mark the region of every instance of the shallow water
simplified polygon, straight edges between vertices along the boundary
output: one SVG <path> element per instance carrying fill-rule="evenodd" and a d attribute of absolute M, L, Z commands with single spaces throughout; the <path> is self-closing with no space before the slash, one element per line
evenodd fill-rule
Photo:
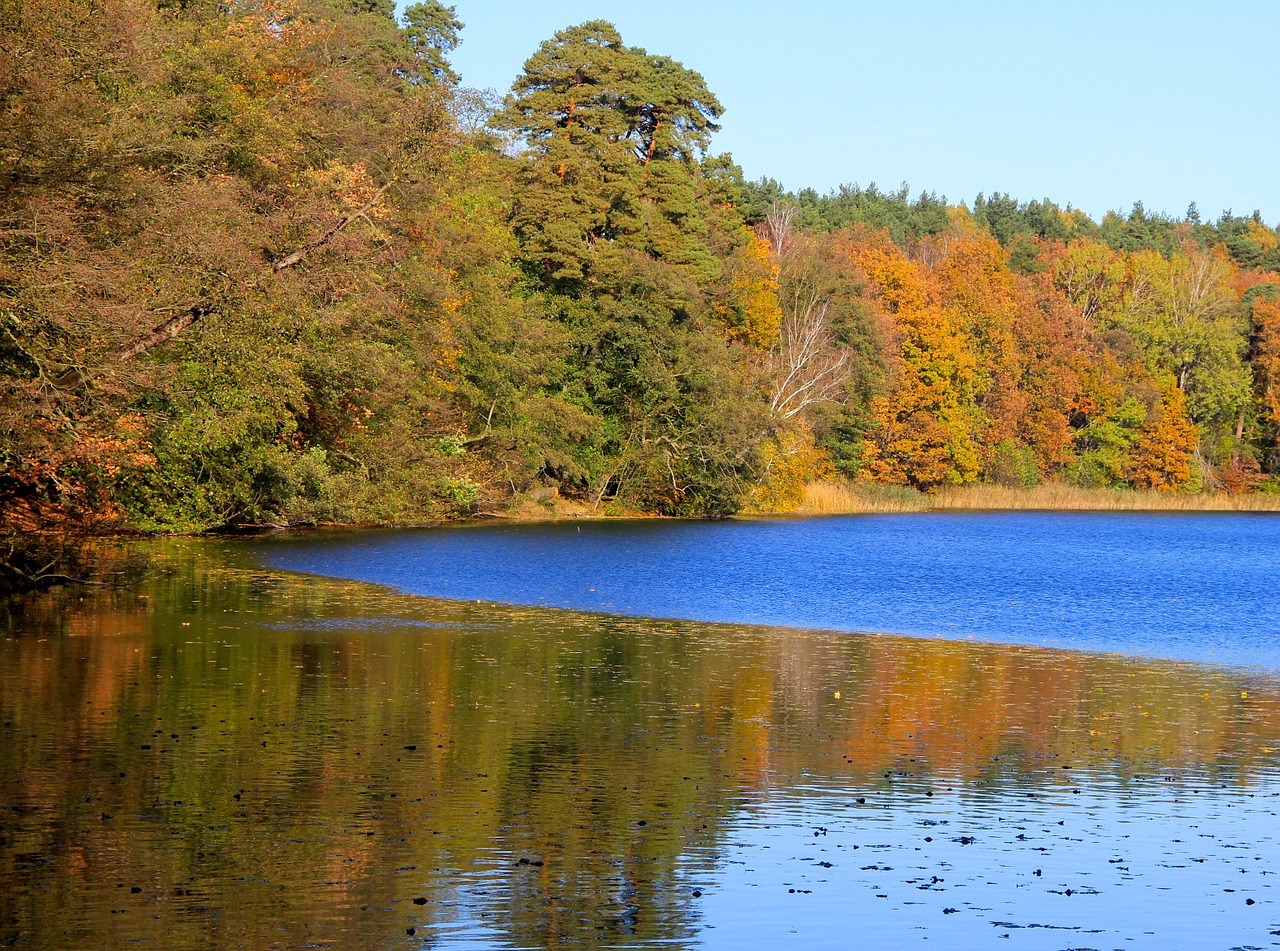
<path fill-rule="evenodd" d="M 482 525 L 430 530 L 283 536 L 256 545 L 258 556 L 278 567 L 390 585 L 420 595 L 733 623 L 760 623 L 808 628 L 929 635 L 1105 651 L 1232 665 L 1262 665 L 1280 672 L 1280 600 L 1275 594 L 1280 571 L 1280 517 L 1270 514 L 932 513 L 815 519 L 705 522 L 640 521 Z"/>
<path fill-rule="evenodd" d="M 66 591 L 25 602 L 0 641 L 0 943 L 23 947 L 291 948 L 800 947 L 1220 948 L 1280 946 L 1280 678 L 1263 668 L 1224 667 L 1036 647 L 647 619 L 412 598 L 368 585 L 261 569 L 238 542 L 176 541 L 149 546 L 161 569 L 141 589 L 83 595 Z"/>

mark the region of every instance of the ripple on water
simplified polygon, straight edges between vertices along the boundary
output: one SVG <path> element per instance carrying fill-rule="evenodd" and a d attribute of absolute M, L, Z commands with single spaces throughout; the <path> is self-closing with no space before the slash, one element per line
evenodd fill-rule
<path fill-rule="evenodd" d="M 792 947 L 1179 947 L 1276 946 L 1280 917 L 1272 882 L 1280 863 L 1280 681 L 1265 672 L 1039 647 L 596 615 L 406 597 L 368 585 L 245 568 L 225 542 L 175 541 L 152 546 L 177 564 L 136 590 L 49 596 L 0 642 L 0 941 L 38 949 L 125 943 L 167 948 Z"/>
<path fill-rule="evenodd" d="M 1278 670 L 1280 666 L 1280 602 L 1271 595 L 1280 564 L 1280 517 L 1267 513 L 930 513 L 798 520 L 658 521 L 470 525 L 428 530 L 324 534 L 266 539 L 253 546 L 257 555 L 276 567 L 390 585 L 411 594 L 655 617 L 946 637 L 1053 646 Z"/>

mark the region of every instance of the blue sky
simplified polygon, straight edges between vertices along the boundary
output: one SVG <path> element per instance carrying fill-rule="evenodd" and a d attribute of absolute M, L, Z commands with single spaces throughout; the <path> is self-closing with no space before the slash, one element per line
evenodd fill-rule
<path fill-rule="evenodd" d="M 1140 199 L 1148 210 L 1181 217 L 1193 200 L 1207 220 L 1227 209 L 1246 215 L 1259 208 L 1268 224 L 1280 223 L 1280 77 L 1276 46 L 1280 36 L 1280 0 L 1131 0 L 1052 2 L 993 0 L 793 0 L 789 2 L 690 0 L 453 0 L 464 28 L 462 46 L 451 58 L 466 85 L 506 92 L 527 57 L 559 28 L 599 17 L 615 23 L 627 44 L 670 56 L 700 72 L 727 110 L 712 151 L 731 151 L 748 178 L 773 177 L 789 188 L 831 189 L 844 182 L 934 191 L 954 202 L 970 202 L 978 192 L 1005 191 L 1022 200 L 1047 197 L 1099 217 L 1109 208 L 1126 212 Z"/>

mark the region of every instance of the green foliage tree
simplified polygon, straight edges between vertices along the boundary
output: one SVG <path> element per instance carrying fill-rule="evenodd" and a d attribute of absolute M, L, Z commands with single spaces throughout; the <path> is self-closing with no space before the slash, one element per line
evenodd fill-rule
<path fill-rule="evenodd" d="M 1077 455 L 1067 470 L 1071 481 L 1085 488 L 1122 486 L 1130 470 L 1129 452 L 1147 415 L 1146 407 L 1136 397 L 1127 397 L 1108 412 L 1095 415 L 1076 432 Z"/>
<path fill-rule="evenodd" d="M 605 21 L 594 21 L 560 31 L 528 60 L 494 125 L 522 136 L 529 153 L 513 223 L 527 254 L 541 276 L 563 290 L 574 290 L 590 269 L 591 247 L 598 242 L 611 242 L 713 274 L 717 266 L 706 256 L 698 167 L 722 109 L 699 75 L 668 58 L 625 46 L 615 28 Z"/>
<path fill-rule="evenodd" d="M 385 9 L 309 3 L 253 5 L 222 12 L 198 5 L 163 11 L 136 0 L 115 0 L 107 16 L 67 0 L 20 21 L 10 35 L 25 54 L 23 69 L 6 79 L 5 114 L 33 123 L 31 139 L 2 157 L 8 207 L 0 269 L 17 348 L 33 362 L 6 380 L 4 427 L 14 480 L 55 509 L 67 498 L 60 486 L 83 483 L 82 448 L 116 441 L 122 418 L 144 420 L 125 465 L 105 457 L 97 469 L 127 520 L 146 527 L 195 529 L 287 518 L 293 501 L 315 484 L 318 469 L 347 485 L 349 504 L 328 517 L 357 517 L 390 446 L 411 445 L 428 434 L 399 409 L 439 398 L 430 370 L 449 335 L 438 320 L 441 276 L 415 259 L 414 244 L 431 230 L 431 211 L 453 141 L 450 120 L 439 97 L 397 73 L 402 36 Z M 101 79 L 78 84 L 70 78 L 89 69 Z M 70 95 L 49 85 L 50 74 L 65 79 Z M 47 126 L 61 131 L 55 139 L 34 131 Z"/>

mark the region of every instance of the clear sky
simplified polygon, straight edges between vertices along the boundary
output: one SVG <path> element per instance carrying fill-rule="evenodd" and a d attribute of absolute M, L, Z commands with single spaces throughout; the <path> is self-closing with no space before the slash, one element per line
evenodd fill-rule
<path fill-rule="evenodd" d="M 451 0 L 466 27 L 452 61 L 466 85 L 506 92 L 527 57 L 558 29 L 594 18 L 612 21 L 627 44 L 672 57 L 702 74 L 727 111 L 711 151 L 730 151 L 748 178 L 772 177 L 789 189 L 812 187 L 824 192 L 844 183 L 933 191 L 954 203 L 1001 190 L 1023 201 L 1047 197 L 1099 218 L 1107 209 L 1128 212 L 1134 203 L 1180 218 L 1193 200 L 1206 220 L 1226 210 L 1248 215 L 1258 208 L 1270 225 L 1280 220 L 1280 0 L 796 0 L 766 3 L 761 0 Z"/>

